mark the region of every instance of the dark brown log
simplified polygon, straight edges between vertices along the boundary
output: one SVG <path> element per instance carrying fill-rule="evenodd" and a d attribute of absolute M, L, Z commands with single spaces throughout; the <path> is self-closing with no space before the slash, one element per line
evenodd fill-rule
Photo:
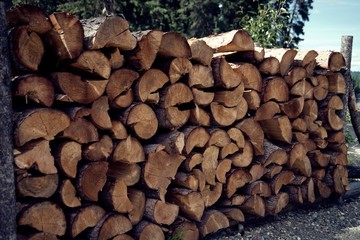
<path fill-rule="evenodd" d="M 268 101 L 260 106 L 256 111 L 255 115 L 254 120 L 258 121 L 261 120 L 271 119 L 278 113 L 280 113 L 280 108 L 278 104 L 276 102 L 272 101 Z"/>
<path fill-rule="evenodd" d="M 203 65 L 208 66 L 211 64 L 211 60 L 213 56 L 214 51 L 211 47 L 207 45 L 205 41 L 192 38 L 193 39 L 189 39 L 188 42 L 190 46 L 192 55 L 191 60 L 195 61 Z"/>
<path fill-rule="evenodd" d="M 54 234 L 61 236 L 65 235 L 66 227 L 66 222 L 65 215 L 62 209 L 55 203 L 48 201 L 42 201 L 37 203 L 28 205 L 23 208 L 19 213 L 17 217 L 17 222 L 18 226 L 28 226 L 33 229 L 47 233 Z"/>
<path fill-rule="evenodd" d="M 185 37 L 180 34 L 181 33 L 173 32 L 167 32 L 163 34 L 163 35 L 158 53 L 158 56 L 160 56 L 164 58 L 180 57 L 187 58 L 191 58 L 191 49 Z"/>
<path fill-rule="evenodd" d="M 163 231 L 161 227 L 155 224 L 148 222 L 144 220 L 145 221 L 142 221 L 135 227 L 134 232 L 136 239 L 141 240 L 150 240 L 154 239 L 161 240 L 165 240 L 165 237 Z"/>
<path fill-rule="evenodd" d="M 227 180 L 226 189 L 226 196 L 229 198 L 234 195 L 237 190 L 238 189 L 242 187 L 246 184 L 250 182 L 252 179 L 252 177 L 248 171 L 244 169 L 239 169 L 241 168 L 234 170 L 229 176 Z"/>
<path fill-rule="evenodd" d="M 281 110 L 288 118 L 292 119 L 296 118 L 303 112 L 304 104 L 304 98 L 302 97 L 296 97 L 298 98 L 293 98 L 286 102 L 280 105 Z"/>
<path fill-rule="evenodd" d="M 127 194 L 130 201 L 133 206 L 133 209 L 128 213 L 128 217 L 133 226 L 139 223 L 143 218 L 143 217 L 145 210 L 145 206 L 146 198 L 144 192 L 133 188 L 128 188 L 128 190 Z"/>
<path fill-rule="evenodd" d="M 109 48 L 103 49 L 103 52 L 108 59 L 109 59 L 110 65 L 112 71 L 116 70 L 120 68 L 124 65 L 125 60 L 124 55 L 121 54 L 119 48 L 115 48 L 117 47 L 113 48 Z"/>
<path fill-rule="evenodd" d="M 266 214 L 269 215 L 276 215 L 282 211 L 288 204 L 289 200 L 289 196 L 288 194 L 284 192 L 281 192 L 276 195 L 271 197 L 265 201 Z"/>
<path fill-rule="evenodd" d="M 65 176 L 71 178 L 75 178 L 77 173 L 77 166 L 79 161 L 81 160 L 82 156 L 81 144 L 78 143 L 74 141 L 65 141 L 63 142 L 58 144 L 53 150 L 54 155 L 57 167 Z"/>
<path fill-rule="evenodd" d="M 134 163 L 131 164 L 118 162 L 111 162 L 109 165 L 109 170 L 108 168 L 107 174 L 108 178 L 116 179 L 121 180 L 128 186 L 132 186 L 139 182 L 141 175 L 141 168 L 138 164 Z"/>
<path fill-rule="evenodd" d="M 270 186 L 267 182 L 261 181 L 255 181 L 249 184 L 244 188 L 244 192 L 248 195 L 258 195 L 262 197 L 268 197 L 272 196 L 272 191 Z"/>
<path fill-rule="evenodd" d="M 78 18 L 74 15 L 69 13 L 61 12 L 55 12 L 49 16 L 52 27 L 51 31 L 47 32 L 45 38 L 45 42 L 47 43 L 47 47 L 52 51 L 52 54 L 56 56 L 59 60 L 66 59 L 72 59 L 76 58 L 80 55 L 83 50 L 83 46 L 84 32 L 83 28 Z"/>
<path fill-rule="evenodd" d="M 273 76 L 278 74 L 280 71 L 280 63 L 278 59 L 274 57 L 266 57 L 260 64 L 258 68 L 261 73 L 265 75 Z"/>
<path fill-rule="evenodd" d="M 25 111 L 20 113 L 15 113 L 14 144 L 19 147 L 32 140 L 40 138 L 43 138 L 47 140 L 52 140 L 58 133 L 62 131 L 70 125 L 70 120 L 68 116 L 64 113 L 60 111 L 52 109 L 44 108 L 34 109 Z"/>
<path fill-rule="evenodd" d="M 136 163 L 145 161 L 145 155 L 143 147 L 139 141 L 135 138 L 131 136 L 129 136 L 125 139 L 120 141 L 115 148 L 113 152 L 112 161 L 117 161 L 125 163 Z"/>
<path fill-rule="evenodd" d="M 270 183 L 272 190 L 274 194 L 278 194 L 283 186 L 286 185 L 291 184 L 295 177 L 294 173 L 291 171 L 286 170 L 281 172 L 272 179 Z"/>
<path fill-rule="evenodd" d="M 201 164 L 201 168 L 205 175 L 206 182 L 211 185 L 216 185 L 216 171 L 218 164 L 219 148 L 215 146 L 210 146 L 205 149 L 203 156 L 204 158 Z"/>
<path fill-rule="evenodd" d="M 16 187 L 18 198 L 26 197 L 45 198 L 49 198 L 55 193 L 58 186 L 59 177 L 58 174 L 54 174 L 38 175 L 30 174 L 26 172 L 22 172 L 18 171 L 16 178 Z"/>
<path fill-rule="evenodd" d="M 232 63 L 231 66 L 236 72 L 238 72 L 243 75 L 243 81 L 245 89 L 249 89 L 254 90 L 258 92 L 260 92 L 262 88 L 262 78 L 260 73 L 256 66 L 250 63 Z"/>
<path fill-rule="evenodd" d="M 136 48 L 126 54 L 126 59 L 129 64 L 137 70 L 141 71 L 150 69 L 154 61 L 159 50 L 163 34 L 163 32 L 159 30 L 149 30 L 145 31 L 141 31 L 132 33 L 135 37 L 137 41 Z"/>
<path fill-rule="evenodd" d="M 69 127 L 66 128 L 61 134 L 62 137 L 68 138 L 82 144 L 87 143 L 99 141 L 99 137 L 97 129 L 91 122 L 83 118 L 79 118 L 70 123 Z"/>
<path fill-rule="evenodd" d="M 264 145 L 263 147 L 264 139 L 264 132 L 261 127 L 259 123 L 253 119 L 249 118 L 247 118 L 242 121 L 235 126 L 235 127 L 240 129 L 250 140 L 250 141 L 253 146 L 255 155 L 263 155 L 264 153 Z"/>
<path fill-rule="evenodd" d="M 61 203 L 65 206 L 71 208 L 80 207 L 81 205 L 80 197 L 76 196 L 76 190 L 70 179 L 66 179 L 64 180 L 63 180 L 59 187 L 58 192 L 58 196 Z"/>
<path fill-rule="evenodd" d="M 181 131 L 184 133 L 185 139 L 185 153 L 188 154 L 196 147 L 201 148 L 205 146 L 208 142 L 210 138 L 210 134 L 206 131 L 206 129 L 202 127 L 188 126 Z"/>
<path fill-rule="evenodd" d="M 285 102 L 289 100 L 289 90 L 287 85 L 284 79 L 280 77 L 275 77 L 273 78 L 268 78 L 263 81 L 265 81 L 263 86 L 262 97 L 263 102 L 267 102 L 271 100 L 273 100 L 277 102 Z"/>
<path fill-rule="evenodd" d="M 213 72 L 215 86 L 220 86 L 229 89 L 236 87 L 239 85 L 244 77 L 242 73 L 234 70 L 231 66 L 225 59 L 224 57 L 220 57 L 216 58 L 213 58 L 212 61 L 211 65 Z"/>
<path fill-rule="evenodd" d="M 222 229 L 224 229 L 230 226 L 229 221 L 225 214 L 217 210 L 209 210 L 205 212 L 200 224 L 199 229 L 201 236 L 205 236 L 211 233 L 214 233 Z"/>
<path fill-rule="evenodd" d="M 257 91 L 253 90 L 248 90 L 244 92 L 243 96 L 247 103 L 249 111 L 250 110 L 256 110 L 260 107 L 261 103 L 261 99 L 260 95 Z"/>
<path fill-rule="evenodd" d="M 252 195 L 254 196 L 247 197 L 246 201 L 240 206 L 240 208 L 243 212 L 247 213 L 260 217 L 264 217 L 266 212 L 265 203 L 263 198 L 257 195 Z"/>
<path fill-rule="evenodd" d="M 156 199 L 152 199 L 148 198 L 146 201 L 145 210 L 144 216 L 151 220 L 153 222 L 160 225 L 164 225 L 162 224 L 168 225 L 172 224 L 176 219 L 178 215 L 179 211 L 179 206 L 165 202 Z"/>
<path fill-rule="evenodd" d="M 292 140 L 292 128 L 291 123 L 288 117 L 286 116 L 279 116 L 281 117 L 277 117 L 270 119 L 263 120 L 259 121 L 263 130 L 265 135 L 270 139 L 276 140 L 288 143 L 290 144 Z"/>

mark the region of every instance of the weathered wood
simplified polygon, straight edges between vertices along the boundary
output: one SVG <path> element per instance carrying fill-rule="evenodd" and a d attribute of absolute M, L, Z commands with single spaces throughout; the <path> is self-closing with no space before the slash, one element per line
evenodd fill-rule
<path fill-rule="evenodd" d="M 270 139 L 274 140 L 283 141 L 281 142 L 291 143 L 292 139 L 292 128 L 291 123 L 288 117 L 284 116 L 279 116 L 281 117 L 276 117 L 271 119 L 261 120 L 260 123 L 265 135 Z"/>
<path fill-rule="evenodd" d="M 225 214 L 217 210 L 209 210 L 205 212 L 200 224 L 199 229 L 202 236 L 205 236 L 211 233 L 217 232 L 218 230 L 226 228 L 230 226 L 229 221 Z"/>
<path fill-rule="evenodd" d="M 233 88 L 239 85 L 244 77 L 241 72 L 235 71 L 231 66 L 226 60 L 224 57 L 219 57 L 217 58 L 213 58 L 211 63 L 211 67 L 212 67 L 215 84 L 215 86 L 220 86 L 229 89 Z"/>
<path fill-rule="evenodd" d="M 18 198 L 28 197 L 41 198 L 49 198 L 55 193 L 58 186 L 59 177 L 58 174 L 52 174 L 40 175 L 28 174 L 27 172 L 17 171 L 16 180 L 16 187 Z"/>
<path fill-rule="evenodd" d="M 151 221 L 157 223 L 155 224 L 164 225 L 162 224 L 168 225 L 172 224 L 176 219 L 178 215 L 179 211 L 179 206 L 165 202 L 156 199 L 152 199 L 148 198 L 146 201 L 145 210 L 145 214 L 144 212 L 145 217 L 149 218 Z"/>
<path fill-rule="evenodd" d="M 128 216 L 128 217 L 133 226 L 139 223 L 143 218 L 144 213 L 145 211 L 145 207 L 146 199 L 145 194 L 143 191 L 133 188 L 128 188 L 127 194 L 130 201 L 133 207 L 133 209 L 129 211 Z"/>
<path fill-rule="evenodd" d="M 132 186 L 139 182 L 141 175 L 141 168 L 138 164 L 134 163 L 129 163 L 131 164 L 119 162 L 111 162 L 108 169 L 107 174 L 106 172 L 108 179 L 109 177 L 113 179 L 121 180 L 128 186 Z"/>
<path fill-rule="evenodd" d="M 81 205 L 80 197 L 76 196 L 76 190 L 70 179 L 64 179 L 59 186 L 58 192 L 58 196 L 61 203 L 65 206 L 71 208 L 80 207 Z"/>
<path fill-rule="evenodd" d="M 213 56 L 214 51 L 211 47 L 207 45 L 205 41 L 192 38 L 193 39 L 189 39 L 188 42 L 190 46 L 192 55 L 191 60 L 195 61 L 202 64 L 206 66 L 208 66 L 211 64 L 211 60 Z"/>
<path fill-rule="evenodd" d="M 263 147 L 264 139 L 264 132 L 261 127 L 259 123 L 253 119 L 249 118 L 247 118 L 242 121 L 235 126 L 235 127 L 240 129 L 250 140 L 250 141 L 254 148 L 254 151 L 255 155 L 263 155 L 264 151 L 264 145 Z"/>
<path fill-rule="evenodd" d="M 316 60 L 321 68 L 323 68 L 327 69 L 331 71 L 340 71 L 340 69 L 346 66 L 345 60 L 343 56 L 340 52 L 328 51 L 321 51 L 323 52 L 318 52 L 319 54 L 316 58 Z"/>
<path fill-rule="evenodd" d="M 68 138 L 77 142 L 81 144 L 85 144 L 87 143 L 99 141 L 99 135 L 96 127 L 89 121 L 83 118 L 79 118 L 71 122 L 70 124 L 61 134 L 62 137 Z"/>
<path fill-rule="evenodd" d="M 136 163 L 145 161 L 145 155 L 143 147 L 139 141 L 135 138 L 129 135 L 126 139 L 120 141 L 115 148 L 113 152 L 112 159 L 112 161 L 117 161 L 125 163 Z"/>
<path fill-rule="evenodd" d="M 162 228 L 156 224 L 148 222 L 144 220 L 145 221 L 142 221 L 135 227 L 134 232 L 136 239 L 143 240 L 153 240 L 151 239 L 165 240 L 165 237 Z"/>
<path fill-rule="evenodd" d="M 133 210 L 134 207 L 128 196 L 127 190 L 128 188 L 124 182 L 120 179 L 108 179 L 102 189 L 100 199 L 104 206 L 112 211 L 115 211 L 121 213 L 128 213 Z"/>

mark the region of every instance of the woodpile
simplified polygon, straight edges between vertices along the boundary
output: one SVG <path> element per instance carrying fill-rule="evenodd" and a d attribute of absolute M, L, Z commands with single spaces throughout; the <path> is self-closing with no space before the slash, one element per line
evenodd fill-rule
<path fill-rule="evenodd" d="M 257 49 L 248 33 L 242 29 L 200 39 L 186 39 L 180 33 L 155 30 L 132 33 L 126 20 L 116 16 L 101 17 L 79 21 L 74 15 L 67 13 L 54 13 L 48 16 L 38 7 L 22 5 L 9 10 L 7 16 L 10 31 L 9 36 L 13 65 L 14 152 L 18 210 L 18 238 L 30 239 L 164 239 L 170 236 L 177 239 L 197 239 L 251 218 L 277 214 L 290 205 L 315 203 L 333 195 L 342 195 L 348 190 L 347 151 L 343 130 L 344 95 L 346 91 L 346 82 L 339 70 L 346 65 L 342 55 L 336 52 L 301 51 L 293 49 Z"/>

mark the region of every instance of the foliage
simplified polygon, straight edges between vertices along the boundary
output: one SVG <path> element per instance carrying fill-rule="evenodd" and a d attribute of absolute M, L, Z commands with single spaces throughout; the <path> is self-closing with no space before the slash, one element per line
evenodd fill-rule
<path fill-rule="evenodd" d="M 354 85 L 354 89 L 357 100 L 357 102 L 359 98 L 360 100 L 360 72 L 351 72 L 351 77 Z"/>

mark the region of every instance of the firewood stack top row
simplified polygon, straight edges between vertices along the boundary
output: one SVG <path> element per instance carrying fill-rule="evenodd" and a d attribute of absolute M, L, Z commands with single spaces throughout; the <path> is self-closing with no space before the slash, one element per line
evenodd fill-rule
<path fill-rule="evenodd" d="M 346 82 L 339 70 L 346 65 L 343 56 L 337 52 L 302 51 L 293 49 L 256 49 L 251 36 L 245 30 L 236 30 L 200 39 L 187 39 L 179 33 L 154 30 L 131 32 L 127 20 L 117 16 L 111 16 L 80 20 L 70 13 L 56 12 L 49 16 L 40 8 L 28 5 L 12 7 L 7 13 L 13 74 L 12 88 L 14 115 L 14 157 L 18 214 L 18 239 L 164 239 L 168 237 L 179 239 L 200 239 L 209 234 L 247 220 L 277 214 L 283 210 L 299 204 L 316 203 L 331 196 L 342 195 L 348 190 L 347 159 L 347 148 L 343 131 L 344 97 L 346 93 Z"/>

